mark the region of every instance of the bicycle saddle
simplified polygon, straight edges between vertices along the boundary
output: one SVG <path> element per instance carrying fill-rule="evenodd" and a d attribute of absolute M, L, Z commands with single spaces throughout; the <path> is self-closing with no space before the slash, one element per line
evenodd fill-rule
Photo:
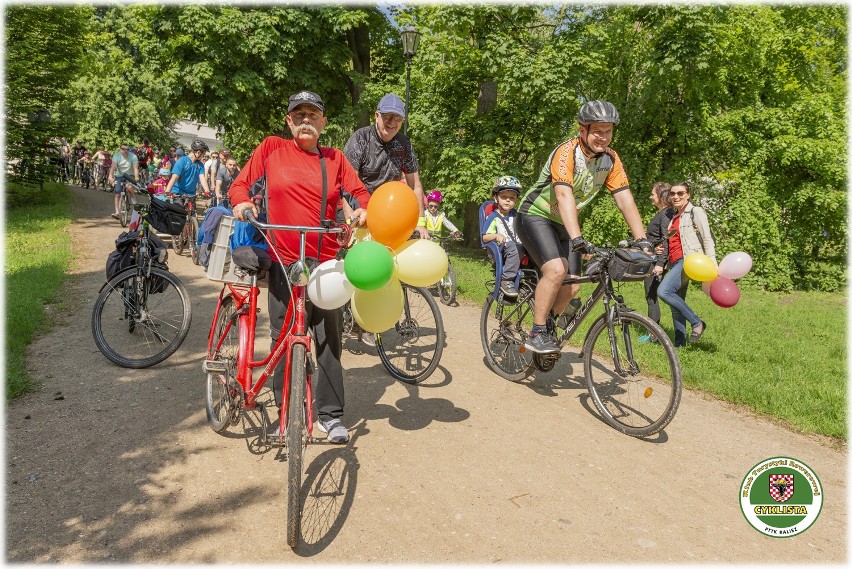
<path fill-rule="evenodd" d="M 246 246 L 241 246 L 233 249 L 232 254 L 232 261 L 240 268 L 250 273 L 262 273 L 267 271 L 271 268 L 272 262 L 271 258 L 267 250 L 258 247 Z"/>

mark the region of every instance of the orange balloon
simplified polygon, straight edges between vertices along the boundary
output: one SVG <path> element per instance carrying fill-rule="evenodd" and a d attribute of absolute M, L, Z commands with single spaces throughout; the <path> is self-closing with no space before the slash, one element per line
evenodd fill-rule
<path fill-rule="evenodd" d="M 384 182 L 372 195 L 367 207 L 367 225 L 373 239 L 382 244 L 395 249 L 409 239 L 417 225 L 419 210 L 417 200 L 411 187 L 400 181 Z"/>

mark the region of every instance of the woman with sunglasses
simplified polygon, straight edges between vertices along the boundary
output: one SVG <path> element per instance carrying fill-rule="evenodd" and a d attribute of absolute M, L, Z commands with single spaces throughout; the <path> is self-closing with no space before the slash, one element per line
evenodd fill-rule
<path fill-rule="evenodd" d="M 716 263 L 715 254 L 715 243 L 710 230 L 705 210 L 691 203 L 689 185 L 685 182 L 680 182 L 671 187 L 670 194 L 671 204 L 675 211 L 671 221 L 668 225 L 669 271 L 660 284 L 657 292 L 658 298 L 671 307 L 675 333 L 674 340 L 676 348 L 687 344 L 686 321 L 690 322 L 692 329 L 689 338 L 690 343 L 699 341 L 707 327 L 706 323 L 698 317 L 685 301 L 686 294 L 690 278 L 684 273 L 683 266 L 685 257 L 694 253 L 704 253 Z"/>

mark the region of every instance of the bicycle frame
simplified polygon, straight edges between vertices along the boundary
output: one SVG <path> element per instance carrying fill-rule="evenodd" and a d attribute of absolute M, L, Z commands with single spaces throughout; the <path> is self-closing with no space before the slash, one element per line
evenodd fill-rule
<path fill-rule="evenodd" d="M 307 280 L 291 279 L 292 292 L 280 333 L 269 355 L 259 362 L 254 359 L 259 288 L 256 274 L 251 276 L 251 285 L 226 283 L 221 290 L 208 337 L 208 354 L 218 352 L 231 327 L 239 320 L 239 338 L 237 380 L 242 387 L 244 398 L 241 406 L 245 409 L 256 409 L 258 395 L 283 359 L 284 363 L 284 376 L 281 421 L 286 425 L 286 413 L 290 391 L 290 373 L 293 349 L 297 345 L 304 345 L 308 362 L 311 362 L 311 338 L 307 331 L 305 303 Z M 349 230 L 341 228 L 319 228 L 300 226 L 279 226 L 263 224 L 253 221 L 253 225 L 261 229 L 275 229 L 296 230 L 300 232 L 300 264 L 304 267 L 306 237 L 308 232 L 342 233 Z M 215 327 L 226 291 L 230 293 L 236 305 L 236 321 L 232 318 L 221 333 L 219 344 L 214 346 Z M 312 384 L 312 366 L 307 364 L 305 401 L 313 401 Z M 312 439 L 313 419 L 312 405 L 306 405 L 306 424 L 309 440 Z M 253 371 L 256 367 L 263 369 L 255 382 Z"/>
<path fill-rule="evenodd" d="M 617 312 L 621 309 L 627 309 L 623 302 L 623 298 L 614 292 L 609 274 L 603 270 L 599 273 L 591 276 L 567 277 L 563 280 L 563 285 L 599 282 L 596 287 L 570 320 L 565 330 L 557 340 L 560 347 L 571 338 L 597 303 L 603 299 L 604 305 L 604 316 L 613 353 L 617 355 L 619 349 L 615 337 L 615 324 Z M 637 367 L 632 352 L 632 344 L 627 334 L 625 334 L 625 345 L 631 369 L 626 371 L 620 366 L 620 357 L 613 358 L 617 373 L 624 376 L 636 371 Z M 529 295 L 535 295 L 535 284 L 525 274 L 524 278 L 529 286 Z M 586 348 L 585 343 L 579 355 L 582 357 Z"/>
<path fill-rule="evenodd" d="M 243 388 L 245 399 L 242 406 L 247 409 L 255 409 L 257 396 L 284 357 L 285 372 L 284 392 L 289 393 L 289 366 L 293 346 L 300 344 L 305 346 L 307 355 L 311 353 L 311 338 L 306 332 L 305 285 L 294 285 L 291 300 L 288 306 L 282 331 L 269 355 L 261 361 L 254 361 L 254 346 L 256 335 L 257 307 L 260 290 L 255 274 L 249 287 L 227 283 L 221 290 L 213 321 L 215 323 L 218 318 L 222 300 L 228 291 L 236 304 L 235 315 L 241 324 L 240 330 L 237 380 Z M 221 344 L 214 346 L 213 341 L 216 330 L 212 325 L 208 340 L 208 353 L 212 353 L 221 349 Z M 237 323 L 232 319 L 221 334 L 221 340 L 225 338 L 229 329 Z M 256 382 L 253 377 L 254 368 L 264 368 Z M 308 374 L 307 395 L 311 395 L 311 374 Z M 309 417 L 312 411 L 308 409 Z"/>

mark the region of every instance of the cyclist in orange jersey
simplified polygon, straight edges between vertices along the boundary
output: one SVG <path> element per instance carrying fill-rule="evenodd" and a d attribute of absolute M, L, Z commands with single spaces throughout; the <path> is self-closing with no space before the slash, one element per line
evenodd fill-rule
<path fill-rule="evenodd" d="M 590 252 L 592 246 L 582 238 L 578 216 L 579 209 L 585 206 L 605 187 L 622 213 L 638 245 L 651 254 L 652 248 L 645 238 L 645 228 L 629 187 L 628 179 L 620 158 L 609 146 L 619 117 L 617 109 L 610 102 L 597 100 L 584 103 L 578 114 L 579 135 L 559 145 L 551 154 L 541 172 L 538 180 L 523 197 L 519 206 L 517 233 L 527 252 L 541 269 L 541 277 L 535 291 L 534 325 L 526 347 L 535 353 L 557 353 L 559 349 L 556 339 L 547 331 L 547 319 L 561 313 L 579 290 L 579 285 L 561 285 L 566 274 L 580 276 L 581 254 Z"/>

